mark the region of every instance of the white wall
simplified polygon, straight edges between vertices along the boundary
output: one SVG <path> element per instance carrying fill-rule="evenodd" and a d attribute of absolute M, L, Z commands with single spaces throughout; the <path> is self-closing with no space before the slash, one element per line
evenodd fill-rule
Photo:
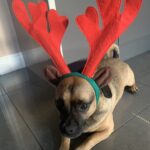
<path fill-rule="evenodd" d="M 49 59 L 49 57 L 46 52 L 41 48 L 43 47 L 40 47 L 38 43 L 33 40 L 33 38 L 28 35 L 28 34 L 23 28 L 17 20 L 12 10 L 12 2 L 11 0 L 7 0 L 8 2 L 9 8 L 11 12 L 12 18 L 14 25 L 18 40 L 20 48 L 21 51 L 24 57 L 25 63 L 27 67 L 28 65 L 28 67 L 41 62 L 45 61 Z M 49 0 L 49 2 L 51 6 L 51 8 L 55 8 L 55 0 Z M 27 6 L 27 2 L 31 1 L 36 2 L 42 1 L 40 0 L 23 0 L 23 1 Z"/>
<path fill-rule="evenodd" d="M 23 54 L 26 65 L 32 69 L 32 65 L 38 63 L 49 60 L 49 57 L 43 49 L 27 34 L 17 21 L 12 13 L 11 6 L 11 0 L 0 0 L 0 45 L 1 50 L 0 53 L 0 57 L 9 54 L 16 54 L 12 57 L 22 59 L 20 56 Z M 56 6 L 61 15 L 65 15 L 69 17 L 70 23 L 64 38 L 63 41 L 63 49 L 65 58 L 68 63 L 79 59 L 87 57 L 89 51 L 89 47 L 87 42 L 85 38 L 78 28 L 75 22 L 75 17 L 80 14 L 82 14 L 88 5 L 96 6 L 95 0 L 56 0 Z M 150 24 L 149 13 L 150 15 L 150 0 L 143 0 L 143 5 L 138 17 L 134 23 L 124 34 L 120 39 L 121 58 L 127 59 L 149 50 L 150 48 L 150 32 L 149 28 Z M 5 63 L 0 61 L 0 67 Z M 25 3 L 31 0 L 28 0 L 23 0 Z M 38 0 L 32 0 L 33 1 L 40 1 Z M 53 1 L 49 0 L 49 1 L 53 3 Z M 19 55 L 16 56 L 17 52 Z M 4 57 L 7 59 L 9 57 Z M 8 6 L 7 4 L 8 1 Z"/>
<path fill-rule="evenodd" d="M 130 27 L 120 38 L 120 42 L 121 56 L 123 59 L 127 59 L 139 54 L 140 54 L 146 51 L 150 50 L 150 0 L 143 0 L 143 4 L 142 5 L 141 10 L 137 18 L 133 24 Z"/>
<path fill-rule="evenodd" d="M 89 47 L 87 42 L 85 38 L 81 32 L 80 32 L 78 27 L 75 22 L 75 20 L 76 16 L 77 16 L 84 13 L 85 9 L 90 5 L 92 6 L 96 6 L 95 0 L 56 0 L 56 5 L 57 9 L 61 15 L 65 15 L 69 17 L 69 26 L 66 32 L 63 41 L 63 45 L 62 43 L 65 58 L 68 62 L 72 62 L 76 60 L 78 60 L 82 58 L 86 58 L 89 52 Z"/>
<path fill-rule="evenodd" d="M 13 24 L 11 16 L 8 5 L 6 0 L 0 0 L 0 50 L 1 48 L 0 52 L 0 56 L 2 56 L 15 53 L 18 52 L 19 52 L 19 47 L 17 39 L 15 30 Z"/>
<path fill-rule="evenodd" d="M 92 6 L 96 6 L 95 0 L 56 0 L 56 2 L 57 10 L 61 13 L 59 14 L 65 15 L 69 17 L 70 23 L 69 27 L 65 35 L 65 37 L 63 41 L 63 47 L 64 53 L 68 62 L 82 58 L 87 56 L 88 52 L 89 49 L 88 44 L 83 35 L 79 30 L 76 24 L 75 23 L 75 17 L 78 15 L 83 13 L 86 7 L 90 5 Z M 130 26 L 128 30 L 121 36 L 119 40 L 119 44 L 121 52 L 121 58 L 125 60 L 142 53 L 147 51 L 150 50 L 150 22 L 150 16 L 149 18 L 150 12 L 150 0 L 143 0 L 143 4 L 140 12 L 134 23 Z"/>
<path fill-rule="evenodd" d="M 12 20 L 10 12 L 7 1 L 5 0 L 0 0 L 0 75 L 10 72 L 14 70 L 19 69 L 25 67 L 25 64 L 21 52 L 20 54 L 20 49 L 16 34 L 14 26 Z"/>

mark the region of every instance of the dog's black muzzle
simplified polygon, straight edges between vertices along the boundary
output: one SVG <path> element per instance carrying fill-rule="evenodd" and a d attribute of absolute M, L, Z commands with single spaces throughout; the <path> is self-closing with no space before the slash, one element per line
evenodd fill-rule
<path fill-rule="evenodd" d="M 67 117 L 62 119 L 60 123 L 60 130 L 62 134 L 70 138 L 75 138 L 81 135 L 83 131 L 84 122 L 82 118 L 79 118 L 79 115 L 78 117 L 78 119 L 76 115 L 74 115 L 71 114 Z"/>

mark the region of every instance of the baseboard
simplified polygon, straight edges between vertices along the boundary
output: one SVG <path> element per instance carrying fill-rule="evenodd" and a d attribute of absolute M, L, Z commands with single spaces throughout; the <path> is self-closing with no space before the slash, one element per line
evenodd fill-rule
<path fill-rule="evenodd" d="M 20 69 L 25 67 L 25 63 L 21 52 L 13 54 L 6 56 L 0 57 L 0 75 L 3 75 L 10 72 Z"/>

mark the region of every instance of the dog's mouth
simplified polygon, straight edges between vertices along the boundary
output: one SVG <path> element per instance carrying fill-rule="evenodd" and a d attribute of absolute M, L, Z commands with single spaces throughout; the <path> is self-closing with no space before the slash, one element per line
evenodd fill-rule
<path fill-rule="evenodd" d="M 83 132 L 83 127 L 79 126 L 64 126 L 64 125 L 60 123 L 60 130 L 62 135 L 64 135 L 64 136 L 69 138 L 72 139 L 79 137 Z"/>
<path fill-rule="evenodd" d="M 61 131 L 62 135 L 65 135 L 63 136 L 67 137 L 71 139 L 74 139 L 79 137 L 80 135 L 81 137 L 82 132 L 80 133 L 71 134 L 69 133 L 62 133 Z"/>

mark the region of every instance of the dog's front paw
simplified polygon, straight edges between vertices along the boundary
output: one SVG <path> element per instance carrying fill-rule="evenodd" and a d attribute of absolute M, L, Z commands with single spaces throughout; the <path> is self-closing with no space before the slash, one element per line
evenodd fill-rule
<path fill-rule="evenodd" d="M 65 143 L 61 143 L 59 150 L 69 150 L 70 149 L 70 145 L 69 144 L 64 142 Z"/>
<path fill-rule="evenodd" d="M 60 150 L 69 150 L 70 149 L 69 146 L 67 146 L 61 145 L 59 149 Z"/>
<path fill-rule="evenodd" d="M 84 150 L 81 148 L 77 148 L 74 150 Z"/>
<path fill-rule="evenodd" d="M 79 147 L 74 150 L 92 150 L 87 148 L 87 147 Z"/>
<path fill-rule="evenodd" d="M 62 135 L 62 139 L 61 144 L 59 150 L 69 150 L 70 148 L 70 139 L 66 137 L 63 137 Z"/>

